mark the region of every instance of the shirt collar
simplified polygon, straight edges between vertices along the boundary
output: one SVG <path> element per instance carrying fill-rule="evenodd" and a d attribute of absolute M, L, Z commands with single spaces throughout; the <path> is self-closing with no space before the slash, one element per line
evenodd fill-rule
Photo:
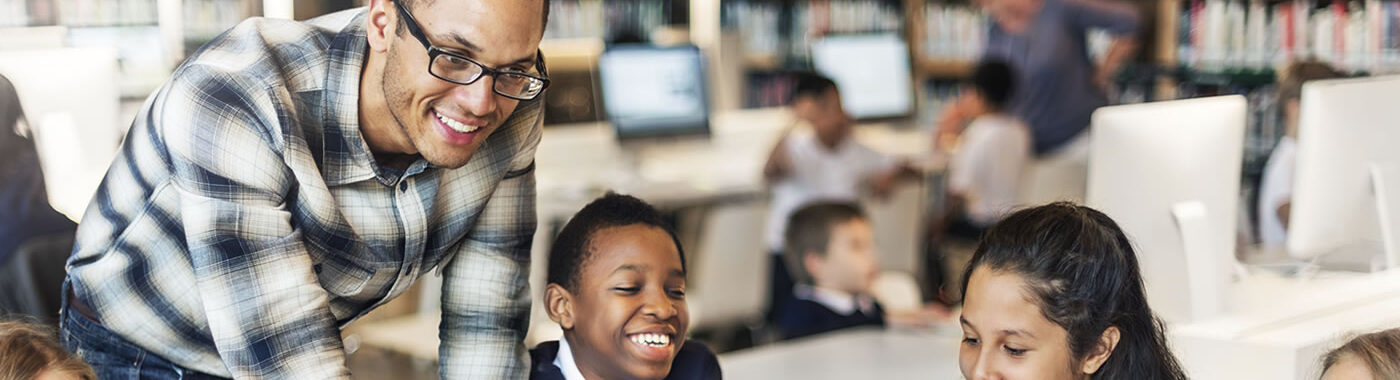
<path fill-rule="evenodd" d="M 874 300 L 865 295 L 855 295 L 842 291 L 800 284 L 795 291 L 797 297 L 818 303 L 839 314 L 848 316 L 853 314 L 858 310 L 869 315 L 874 309 Z"/>
<path fill-rule="evenodd" d="M 559 341 L 559 350 L 553 364 L 560 369 L 565 380 L 585 380 L 578 368 L 573 358 L 570 346 L 566 338 L 561 337 Z"/>
<path fill-rule="evenodd" d="M 324 126 L 324 151 L 321 164 L 322 175 L 328 185 L 338 185 L 375 178 L 375 161 L 360 130 L 359 117 L 360 77 L 368 52 L 367 36 L 364 26 L 367 11 L 356 16 L 330 41 L 325 89 L 322 100 L 322 119 Z"/>

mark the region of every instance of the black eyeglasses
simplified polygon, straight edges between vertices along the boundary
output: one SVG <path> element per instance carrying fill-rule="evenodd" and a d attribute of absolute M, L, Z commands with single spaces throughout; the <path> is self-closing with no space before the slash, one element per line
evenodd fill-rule
<path fill-rule="evenodd" d="M 455 84 L 470 85 L 484 76 L 494 76 L 493 91 L 500 95 L 519 100 L 531 100 L 539 96 L 549 84 L 549 78 L 516 72 L 493 69 L 467 57 L 445 51 L 431 44 L 415 19 L 400 1 L 393 1 L 401 15 L 405 18 L 409 32 L 426 48 L 430 61 L 428 71 L 435 77 Z M 542 54 L 537 51 L 535 62 L 536 69 L 539 73 L 547 75 Z"/>

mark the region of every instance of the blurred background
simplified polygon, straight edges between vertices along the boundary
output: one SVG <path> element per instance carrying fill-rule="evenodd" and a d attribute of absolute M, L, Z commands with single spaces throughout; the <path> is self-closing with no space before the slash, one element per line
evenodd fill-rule
<path fill-rule="evenodd" d="M 838 80 L 848 111 L 865 125 L 856 136 L 897 156 L 916 157 L 928 151 L 935 122 L 960 89 L 983 49 L 989 21 L 975 0 L 550 0 L 551 16 L 542 45 L 552 82 L 547 92 L 546 134 L 540 156 L 541 232 L 536 236 L 535 275 L 541 278 L 550 236 L 584 202 L 608 188 L 637 194 L 673 213 L 693 262 L 702 262 L 691 275 L 696 291 L 692 310 L 697 336 L 721 353 L 767 343 L 754 327 L 763 291 L 748 305 L 705 300 L 704 289 L 735 275 L 705 283 L 707 264 L 713 274 L 748 265 L 746 261 L 719 261 L 717 252 L 739 252 L 767 260 L 759 234 L 767 205 L 758 169 L 786 119 L 777 108 L 787 104 L 795 72 L 817 70 Z M 186 57 L 236 23 L 254 16 L 303 20 L 364 5 L 361 0 L 0 0 L 0 71 L 14 82 L 35 133 L 53 208 L 78 221 L 128 127 L 146 99 Z M 1143 17 L 1135 56 L 1113 78 L 1109 102 L 1121 104 L 1233 94 L 1247 98 L 1248 113 L 1240 187 L 1241 226 L 1253 226 L 1258 184 L 1268 155 L 1285 132 L 1277 92 L 1280 68 L 1300 59 L 1315 58 L 1356 77 L 1400 71 L 1400 1 L 1276 0 L 1108 0 L 1130 3 Z M 435 335 L 433 280 L 429 275 L 423 288 L 352 325 L 346 334 L 365 350 L 351 358 L 363 379 L 408 374 L 434 379 L 436 346 L 394 340 Z M 922 281 L 930 276 L 920 267 L 922 216 L 907 211 L 937 208 L 942 184 L 931 176 L 870 207 L 881 250 L 881 266 Z M 667 110 L 699 118 L 676 129 L 654 119 L 632 98 L 650 92 L 694 95 L 665 101 L 668 106 L 692 100 L 697 105 Z M 618 73 L 643 62 L 679 62 L 672 92 Z M 1109 48 L 1110 35 L 1093 31 L 1086 38 L 1095 61 Z M 536 305 L 531 334 L 533 342 L 558 336 L 538 330 L 548 323 Z M 763 125 L 763 133 L 747 134 L 747 125 Z M 579 165 L 595 162 L 618 162 L 602 168 Z M 627 56 L 626 46 L 648 46 Z M 696 169 L 701 160 L 718 166 Z M 726 285 L 745 290 L 748 282 Z M 710 291 L 727 297 L 732 289 Z M 750 271 L 761 278 L 767 267 Z"/>

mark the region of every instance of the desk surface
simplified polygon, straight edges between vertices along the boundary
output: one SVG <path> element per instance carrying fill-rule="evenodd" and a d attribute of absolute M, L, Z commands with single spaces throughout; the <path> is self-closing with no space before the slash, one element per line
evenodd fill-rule
<path fill-rule="evenodd" d="M 536 154 L 538 207 L 542 216 L 566 217 L 607 189 L 637 196 L 664 207 L 708 202 L 717 198 L 761 196 L 764 190 L 761 170 L 772 147 L 793 119 L 789 112 L 781 108 L 727 111 L 713 116 L 709 138 L 687 138 L 619 144 L 610 125 L 603 122 L 547 126 Z M 929 132 L 906 124 L 884 123 L 859 123 L 854 129 L 853 138 L 876 150 L 898 157 L 911 158 L 935 169 L 939 164 L 928 158 Z"/>
<path fill-rule="evenodd" d="M 725 378 L 730 380 L 765 379 L 849 380 L 854 379 L 934 379 L 961 378 L 958 363 L 959 336 L 953 335 L 952 330 L 931 332 L 867 329 L 846 331 L 723 354 L 719 358 Z"/>
<path fill-rule="evenodd" d="M 1316 378 L 1321 356 L 1352 333 L 1361 333 L 1400 326 L 1400 269 L 1370 274 L 1348 273 L 1322 273 L 1315 277 L 1280 278 L 1266 275 L 1255 276 L 1234 286 L 1232 309 L 1221 317 L 1190 323 L 1179 323 L 1169 328 L 1174 351 L 1192 377 L 1202 379 L 1258 378 L 1296 380 Z"/>

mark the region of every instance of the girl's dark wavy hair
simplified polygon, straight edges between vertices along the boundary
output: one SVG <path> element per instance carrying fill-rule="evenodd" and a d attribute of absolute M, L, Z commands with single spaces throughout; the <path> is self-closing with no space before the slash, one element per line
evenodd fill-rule
<path fill-rule="evenodd" d="M 1069 349 L 1076 360 L 1086 358 L 1104 331 L 1112 325 L 1120 330 L 1120 340 L 1107 360 L 1091 378 L 1096 379 L 1175 380 L 1187 378 L 1179 363 L 1168 348 L 1163 322 L 1152 313 L 1147 302 L 1137 259 L 1131 243 L 1116 223 L 1106 215 L 1091 208 L 1066 202 L 1059 202 L 1019 211 L 1007 217 L 987 232 L 963 275 L 962 288 L 965 297 L 969 278 L 976 268 L 1020 275 L 1026 283 L 1025 292 L 1033 298 L 1046 318 L 1067 331 Z"/>

